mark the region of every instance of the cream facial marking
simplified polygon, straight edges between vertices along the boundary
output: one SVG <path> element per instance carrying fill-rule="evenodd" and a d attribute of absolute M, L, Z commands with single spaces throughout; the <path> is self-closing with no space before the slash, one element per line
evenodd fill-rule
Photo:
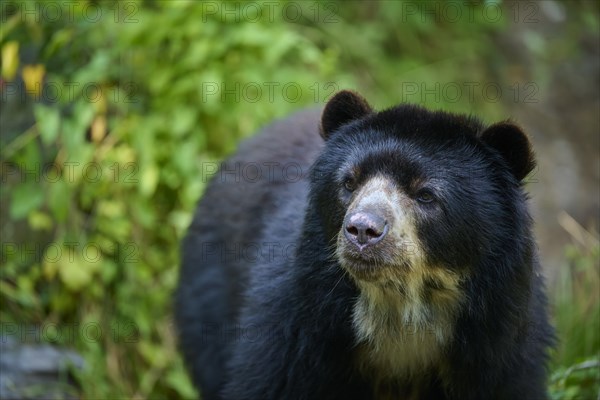
<path fill-rule="evenodd" d="M 390 269 L 396 269 L 403 265 L 419 265 L 422 258 L 412 216 L 409 212 L 412 200 L 399 192 L 398 188 L 391 179 L 381 176 L 375 176 L 363 184 L 354 196 L 348 208 L 347 215 L 356 212 L 364 212 L 376 214 L 378 218 L 385 218 L 386 226 L 385 236 L 373 246 L 368 248 L 358 248 L 348 241 L 343 225 L 338 234 L 336 254 L 342 265 L 351 273 L 364 279 L 377 280 L 383 283 L 390 279 Z"/>
<path fill-rule="evenodd" d="M 442 266 L 427 265 L 417 234 L 414 213 L 415 202 L 400 190 L 391 179 L 376 175 L 359 188 L 348 208 L 348 214 L 360 210 L 376 213 L 386 219 L 388 230 L 386 236 L 369 248 L 363 249 L 349 241 L 341 230 L 338 236 L 337 256 L 341 264 L 352 276 L 360 292 L 353 309 L 353 321 L 358 349 L 357 360 L 363 371 L 376 371 L 376 380 L 405 379 L 438 363 L 444 352 L 444 347 L 452 337 L 456 311 L 462 299 L 460 287 L 461 278 L 457 273 Z"/>

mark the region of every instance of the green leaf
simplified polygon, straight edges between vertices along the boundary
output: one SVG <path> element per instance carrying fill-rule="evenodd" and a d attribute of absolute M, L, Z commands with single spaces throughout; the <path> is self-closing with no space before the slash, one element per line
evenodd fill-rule
<path fill-rule="evenodd" d="M 150 364 L 160 368 L 165 366 L 167 361 L 168 357 L 164 348 L 156 345 L 156 344 L 149 341 L 142 341 L 138 344 L 138 348 L 141 354 L 146 360 Z"/>
<path fill-rule="evenodd" d="M 30 214 L 29 212 L 28 220 L 30 227 L 35 230 L 44 230 L 48 231 L 52 229 L 53 223 L 52 218 L 47 214 L 43 212 L 33 210 Z"/>
<path fill-rule="evenodd" d="M 62 180 L 59 180 L 48 185 L 48 205 L 57 223 L 63 223 L 68 215 L 70 207 L 71 187 Z"/>
<path fill-rule="evenodd" d="M 45 145 L 49 145 L 55 141 L 58 135 L 60 126 L 60 114 L 58 108 L 45 106 L 41 104 L 36 104 L 34 107 L 34 114 L 40 134 L 42 140 Z"/>
<path fill-rule="evenodd" d="M 188 376 L 184 371 L 183 368 L 169 370 L 165 378 L 166 383 L 176 391 L 178 392 L 180 396 L 184 399 L 194 399 L 198 398 L 198 395 Z"/>
<path fill-rule="evenodd" d="M 83 246 L 83 244 L 79 244 L 75 247 L 62 246 L 60 255 L 57 262 L 58 272 L 62 282 L 72 291 L 80 291 L 89 285 L 92 280 L 93 274 L 100 266 L 101 260 L 97 251 L 97 246 Z"/>
<path fill-rule="evenodd" d="M 24 183 L 15 186 L 12 192 L 10 207 L 10 216 L 14 219 L 21 219 L 28 215 L 28 213 L 40 207 L 44 201 L 44 192 L 41 186 L 34 182 L 28 183 Z"/>
<path fill-rule="evenodd" d="M 117 264 L 111 260 L 104 260 L 101 267 L 100 271 L 100 275 L 104 283 L 108 283 L 112 282 L 117 273 L 118 269 Z"/>
<path fill-rule="evenodd" d="M 154 192 L 156 188 L 158 181 L 159 176 L 159 172 L 158 168 L 154 165 L 150 165 L 142 168 L 139 190 L 142 195 L 147 197 L 151 196 Z"/>
<path fill-rule="evenodd" d="M 173 114 L 172 121 L 172 127 L 171 125 L 172 132 L 175 136 L 180 137 L 185 134 L 191 131 L 196 120 L 197 111 L 190 107 L 182 107 L 175 109 Z"/>

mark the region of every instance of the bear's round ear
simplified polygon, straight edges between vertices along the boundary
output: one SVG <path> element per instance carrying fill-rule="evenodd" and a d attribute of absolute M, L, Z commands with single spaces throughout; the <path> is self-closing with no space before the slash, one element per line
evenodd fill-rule
<path fill-rule="evenodd" d="M 529 139 L 520 127 L 510 122 L 500 122 L 490 126 L 481 134 L 480 139 L 500 153 L 510 167 L 514 176 L 520 181 L 528 175 L 532 171 L 535 166 L 535 160 Z"/>
<path fill-rule="evenodd" d="M 347 90 L 343 90 L 334 95 L 327 103 L 323 111 L 321 119 L 320 134 L 326 141 L 330 135 L 341 126 L 369 114 L 373 111 L 367 101 L 360 95 L 352 91 Z"/>

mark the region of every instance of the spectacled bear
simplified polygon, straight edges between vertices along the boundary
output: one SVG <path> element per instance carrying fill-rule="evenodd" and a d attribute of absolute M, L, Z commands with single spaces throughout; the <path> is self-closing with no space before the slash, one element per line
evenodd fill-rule
<path fill-rule="evenodd" d="M 534 156 L 527 136 L 511 121 L 486 126 L 476 118 L 402 104 L 378 113 L 362 97 L 351 91 L 341 91 L 327 103 L 322 113 L 312 109 L 275 123 L 242 145 L 238 152 L 223 163 L 207 188 L 182 247 L 182 266 L 176 298 L 175 313 L 183 355 L 203 399 L 307 400 L 320 399 L 431 399 L 439 400 L 546 399 L 546 357 L 554 335 L 548 321 L 545 294 L 522 181 L 534 167 Z"/>

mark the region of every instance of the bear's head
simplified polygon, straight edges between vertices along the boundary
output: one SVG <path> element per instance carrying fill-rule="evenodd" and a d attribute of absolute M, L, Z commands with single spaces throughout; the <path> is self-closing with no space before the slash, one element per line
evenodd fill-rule
<path fill-rule="evenodd" d="M 352 91 L 341 91 L 327 103 L 322 114 L 321 135 L 326 143 L 325 149 L 313 167 L 311 190 L 328 245 L 343 268 L 358 282 L 370 282 L 382 285 L 395 285 L 402 291 L 410 287 L 407 281 L 415 279 L 439 296 L 451 295 L 444 289 L 456 284 L 465 271 L 472 272 L 483 259 L 505 252 L 507 243 L 524 246 L 516 240 L 530 225 L 520 181 L 534 168 L 534 157 L 527 137 L 519 127 L 507 121 L 486 127 L 476 118 L 438 111 L 432 112 L 415 105 L 400 105 L 381 112 L 374 112 L 365 99 Z"/>

